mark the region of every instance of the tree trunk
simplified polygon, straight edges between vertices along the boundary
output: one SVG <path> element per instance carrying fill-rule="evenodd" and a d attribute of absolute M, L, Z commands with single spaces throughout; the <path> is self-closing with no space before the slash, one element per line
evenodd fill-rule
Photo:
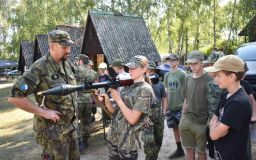
<path fill-rule="evenodd" d="M 228 38 L 224 51 L 225 54 L 227 54 L 227 51 L 229 44 L 231 33 L 233 30 L 233 26 L 234 20 L 235 10 L 236 0 L 234 0 L 233 7 L 232 15 L 231 20 L 230 27 L 230 31 L 228 37 Z"/>
<path fill-rule="evenodd" d="M 182 17 L 181 22 L 179 30 L 178 43 L 177 53 L 180 55 L 182 51 L 183 45 L 182 47 L 183 43 L 183 37 L 184 33 L 183 35 L 184 31 L 184 17 L 183 19 Z"/>
<path fill-rule="evenodd" d="M 213 25 L 214 37 L 214 41 L 213 48 L 216 48 L 216 0 L 214 0 L 214 16 L 213 23 L 214 27 Z"/>
<path fill-rule="evenodd" d="M 167 27 L 168 41 L 168 53 L 171 54 L 172 52 L 172 47 L 171 32 L 171 22 L 170 11 L 170 7 L 168 7 L 167 14 Z"/>

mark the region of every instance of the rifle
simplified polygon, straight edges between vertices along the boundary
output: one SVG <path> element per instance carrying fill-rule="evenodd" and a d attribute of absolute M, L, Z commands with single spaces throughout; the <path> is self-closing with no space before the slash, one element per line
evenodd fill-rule
<path fill-rule="evenodd" d="M 133 80 L 132 79 L 122 80 L 116 79 L 114 79 L 109 81 L 96 83 L 85 83 L 81 85 L 77 85 L 62 84 L 50 89 L 43 91 L 37 93 L 37 95 L 44 95 L 42 96 L 49 95 L 59 95 L 63 96 L 71 93 L 77 91 L 89 90 L 92 89 L 105 88 L 106 90 L 110 88 L 116 88 L 124 86 L 129 86 L 133 84 Z M 149 77 L 152 81 L 154 81 L 160 78 L 156 75 L 153 75 Z"/>

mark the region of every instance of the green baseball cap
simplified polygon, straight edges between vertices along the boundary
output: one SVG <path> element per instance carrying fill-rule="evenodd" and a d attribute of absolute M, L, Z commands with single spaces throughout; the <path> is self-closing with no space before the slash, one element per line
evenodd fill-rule
<path fill-rule="evenodd" d="M 79 55 L 79 59 L 82 59 L 85 65 L 89 64 L 89 57 L 87 55 L 81 54 Z"/>
<path fill-rule="evenodd" d="M 112 64 L 111 63 L 110 67 L 120 67 L 124 66 L 124 64 L 122 60 L 118 59 L 114 60 Z"/>
<path fill-rule="evenodd" d="M 66 46 L 70 46 L 74 45 L 74 43 L 71 39 L 69 34 L 67 32 L 60 30 L 53 30 L 49 32 L 48 35 L 48 39 L 49 43 L 59 43 L 61 45 Z"/>
<path fill-rule="evenodd" d="M 149 61 L 148 64 L 147 68 L 150 69 L 158 69 L 156 67 L 156 63 L 152 61 Z"/>
<path fill-rule="evenodd" d="M 201 52 L 197 50 L 191 52 L 190 53 L 186 62 L 184 63 L 196 63 L 200 61 L 202 61 L 206 58 L 204 58 L 204 54 Z"/>
<path fill-rule="evenodd" d="M 166 56 L 166 60 L 179 60 L 181 58 L 176 54 L 170 54 L 167 58 Z"/>
<path fill-rule="evenodd" d="M 145 67 L 148 65 L 148 60 L 145 56 L 139 55 L 132 57 L 130 61 L 124 65 L 130 68 Z"/>

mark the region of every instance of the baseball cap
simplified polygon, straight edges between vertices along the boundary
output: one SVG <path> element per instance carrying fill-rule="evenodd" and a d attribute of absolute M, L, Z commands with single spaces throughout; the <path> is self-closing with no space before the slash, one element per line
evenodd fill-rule
<path fill-rule="evenodd" d="M 224 71 L 239 72 L 244 72 L 245 68 L 244 70 L 244 61 L 239 57 L 235 55 L 226 55 L 228 56 L 224 56 L 220 58 L 215 62 L 213 66 L 205 68 L 205 71 L 208 72 L 216 72 L 224 70 Z"/>
<path fill-rule="evenodd" d="M 81 58 L 86 66 L 89 62 L 89 57 L 87 55 L 81 54 L 80 53 L 79 58 L 80 60 Z"/>
<path fill-rule="evenodd" d="M 107 64 L 105 63 L 100 63 L 98 67 L 98 69 L 107 69 Z"/>
<path fill-rule="evenodd" d="M 179 60 L 181 58 L 176 54 L 170 54 L 167 58 L 166 56 L 166 60 L 171 60 L 169 59 L 175 60 Z"/>
<path fill-rule="evenodd" d="M 114 60 L 112 64 L 111 63 L 110 67 L 120 67 L 124 66 L 124 64 L 122 60 L 118 59 Z"/>
<path fill-rule="evenodd" d="M 49 32 L 48 35 L 48 39 L 49 43 L 59 43 L 60 45 L 67 46 L 72 46 L 74 43 L 71 39 L 69 34 L 67 32 L 60 30 L 53 30 Z"/>
<path fill-rule="evenodd" d="M 130 68 L 145 67 L 148 65 L 148 60 L 145 56 L 139 55 L 132 57 L 130 61 L 124 65 Z"/>
<path fill-rule="evenodd" d="M 200 61 L 204 60 L 204 56 L 203 53 L 197 50 L 191 52 L 190 53 L 186 62 L 187 63 L 196 63 Z"/>
<path fill-rule="evenodd" d="M 156 63 L 152 61 L 149 61 L 148 64 L 147 68 L 150 69 L 157 69 Z"/>
<path fill-rule="evenodd" d="M 206 61 L 206 63 L 215 63 L 220 57 L 225 56 L 223 54 L 219 53 L 214 51 L 214 52 L 211 53 L 208 57 Z"/>

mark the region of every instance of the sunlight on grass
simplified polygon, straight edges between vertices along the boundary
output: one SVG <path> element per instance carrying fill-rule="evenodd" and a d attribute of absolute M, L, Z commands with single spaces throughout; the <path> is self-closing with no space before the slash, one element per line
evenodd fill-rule
<path fill-rule="evenodd" d="M 6 148 L 9 149 L 21 146 L 27 144 L 31 143 L 28 141 L 24 141 L 19 143 L 18 143 L 15 145 L 14 145 Z"/>

